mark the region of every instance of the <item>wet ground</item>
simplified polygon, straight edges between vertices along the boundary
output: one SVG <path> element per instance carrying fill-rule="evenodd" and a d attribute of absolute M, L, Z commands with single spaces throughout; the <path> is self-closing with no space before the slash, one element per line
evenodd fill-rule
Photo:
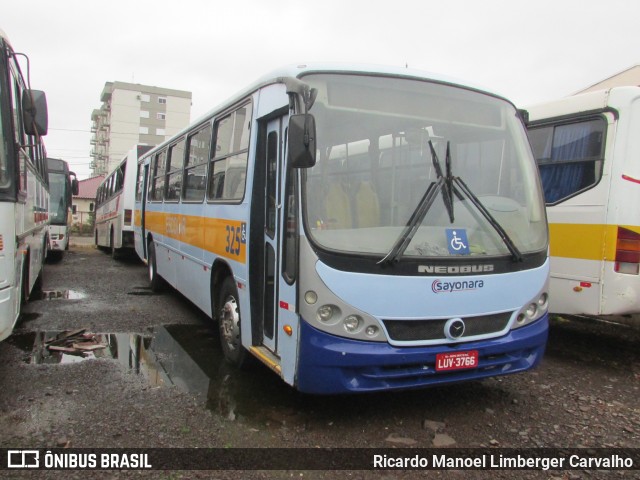
<path fill-rule="evenodd" d="M 297 394 L 260 363 L 240 372 L 223 363 L 216 329 L 210 320 L 175 291 L 153 294 L 147 286 L 146 268 L 133 257 L 114 262 L 108 255 L 90 248 L 75 248 L 61 262 L 46 265 L 42 295 L 32 299 L 15 334 L 0 346 L 0 447 L 313 447 L 596 447 L 640 448 L 640 330 L 626 326 L 571 319 L 553 319 L 547 353 L 540 367 L 533 372 L 443 388 L 359 396 L 317 397 Z M 515 477 L 507 472 L 466 472 L 444 472 L 442 478 L 635 478 L 630 472 L 521 472 Z M 85 354 L 48 351 L 44 344 L 62 332 L 81 328 L 93 333 L 101 347 Z M 336 478 L 336 473 L 312 472 L 244 472 L 241 478 Z M 236 478 L 238 473 L 163 472 L 148 478 Z M 400 478 L 393 472 L 341 472 L 338 477 L 361 478 Z M 417 472 L 409 472 L 401 478 L 425 478 Z M 101 478 L 82 471 L 77 478 Z M 56 478 L 76 478 L 71 472 Z"/>

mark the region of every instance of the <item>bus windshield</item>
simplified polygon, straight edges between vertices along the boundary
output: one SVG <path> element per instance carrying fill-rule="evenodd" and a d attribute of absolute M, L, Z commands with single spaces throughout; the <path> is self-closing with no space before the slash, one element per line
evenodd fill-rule
<path fill-rule="evenodd" d="M 69 195 L 67 189 L 68 188 L 66 175 L 63 173 L 49 173 L 50 191 L 50 216 L 51 224 L 58 225 L 67 225 L 67 212 L 69 207 L 68 203 Z"/>
<path fill-rule="evenodd" d="M 303 209 L 307 234 L 318 247 L 338 253 L 370 255 L 378 258 L 399 257 L 447 257 L 459 255 L 497 256 L 510 255 L 514 257 L 543 250 L 547 244 L 546 216 L 537 173 L 524 129 L 512 104 L 497 97 L 450 85 L 393 77 L 335 74 L 311 74 L 302 79 L 319 93 L 311 111 L 316 119 L 317 163 L 303 175 Z"/>

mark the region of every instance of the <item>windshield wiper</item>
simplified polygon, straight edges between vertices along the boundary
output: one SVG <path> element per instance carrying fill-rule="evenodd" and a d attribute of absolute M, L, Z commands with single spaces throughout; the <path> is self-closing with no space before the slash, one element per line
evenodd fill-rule
<path fill-rule="evenodd" d="M 431 182 L 425 193 L 410 218 L 402 232 L 387 255 L 378 262 L 378 264 L 383 264 L 392 262 L 401 256 L 407 248 L 436 198 L 444 182 L 441 177 L 437 182 Z"/>
<path fill-rule="evenodd" d="M 455 177 L 454 182 L 461 188 L 464 193 L 480 212 L 499 235 L 511 254 L 514 261 L 521 262 L 523 258 L 521 253 L 515 244 L 504 229 L 469 188 L 463 180 L 459 177 Z"/>
<path fill-rule="evenodd" d="M 377 263 L 384 264 L 394 262 L 404 253 L 432 205 L 437 197 L 438 193 L 442 192 L 442 196 L 451 224 L 454 220 L 453 194 L 460 200 L 464 200 L 463 192 L 471 202 L 480 212 L 499 235 L 511 254 L 514 261 L 522 261 L 522 255 L 507 233 L 488 210 L 484 206 L 461 178 L 452 176 L 450 149 L 450 142 L 447 141 L 445 160 L 446 176 L 443 175 L 439 159 L 431 140 L 429 140 L 432 161 L 437 177 L 437 181 L 430 184 L 399 237 L 387 255 Z"/>
<path fill-rule="evenodd" d="M 429 210 L 436 199 L 439 192 L 442 192 L 444 202 L 448 211 L 451 224 L 454 221 L 453 210 L 451 174 L 449 144 L 447 141 L 446 167 L 449 180 L 443 176 L 441 166 L 431 140 L 430 139 L 429 144 L 431 152 L 433 166 L 437 176 L 437 182 L 431 182 L 425 193 L 421 199 L 402 232 L 387 255 L 377 263 L 382 264 L 389 263 L 398 259 L 404 252 L 410 243 Z"/>

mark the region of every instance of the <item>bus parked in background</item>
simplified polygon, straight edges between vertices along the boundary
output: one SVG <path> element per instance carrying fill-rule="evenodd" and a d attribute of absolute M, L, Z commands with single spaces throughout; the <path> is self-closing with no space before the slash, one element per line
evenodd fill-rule
<path fill-rule="evenodd" d="M 97 189 L 96 198 L 95 221 L 95 232 L 94 237 L 96 246 L 108 250 L 113 258 L 117 258 L 118 254 L 127 249 L 134 250 L 133 218 L 135 177 L 138 159 L 140 155 L 152 148 L 151 146 L 137 145 L 127 153 L 121 162 L 104 180 Z"/>
<path fill-rule="evenodd" d="M 50 258 L 61 259 L 64 253 L 69 247 L 69 233 L 71 218 L 72 200 L 72 196 L 78 194 L 78 181 L 75 173 L 70 171 L 66 161 L 59 159 L 47 158 L 47 163 L 50 192 L 49 214 L 50 222 L 49 230 L 48 257 Z"/>
<path fill-rule="evenodd" d="M 41 136 L 46 135 L 48 119 L 45 93 L 30 89 L 29 78 L 24 76 L 18 58 L 28 63 L 26 55 L 14 52 L 5 33 L 0 31 L 0 335 L 0 340 L 7 338 L 11 333 L 21 311 L 21 307 L 28 299 L 32 291 L 41 279 L 43 262 L 46 254 L 49 210 L 49 195 L 45 148 Z"/>
<path fill-rule="evenodd" d="M 550 309 L 555 313 L 598 315 L 616 315 L 640 313 L 640 168 L 640 87 L 617 87 L 611 89 L 582 94 L 528 108 L 530 115 L 529 136 L 540 171 L 546 201 L 550 232 L 551 276 L 550 285 L 551 292 Z"/>
<path fill-rule="evenodd" d="M 547 337 L 548 234 L 544 205 L 538 174 L 519 111 L 504 98 L 448 79 L 407 69 L 373 68 L 345 65 L 310 65 L 283 69 L 262 79 L 140 158 L 135 209 L 136 250 L 146 260 L 152 290 L 167 282 L 218 322 L 223 352 L 229 362 L 241 366 L 249 353 L 270 367 L 282 380 L 303 392 L 323 394 L 412 388 L 484 378 L 529 370 L 541 360 Z"/>

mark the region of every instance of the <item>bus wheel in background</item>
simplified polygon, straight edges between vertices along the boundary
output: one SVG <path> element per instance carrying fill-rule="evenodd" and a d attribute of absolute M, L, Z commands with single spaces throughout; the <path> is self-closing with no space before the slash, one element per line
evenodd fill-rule
<path fill-rule="evenodd" d="M 157 271 L 156 258 L 154 242 L 150 240 L 148 247 L 148 260 L 147 262 L 150 287 L 153 292 L 158 292 L 162 291 L 164 285 L 163 280 L 159 275 Z"/>
<path fill-rule="evenodd" d="M 117 260 L 119 257 L 119 253 L 117 248 L 115 248 L 114 243 L 114 237 L 113 228 L 110 233 L 110 254 L 112 258 L 112 259 Z"/>
<path fill-rule="evenodd" d="M 233 277 L 228 277 L 223 281 L 215 314 L 218 321 L 222 350 L 225 358 L 230 364 L 240 367 L 244 365 L 247 355 L 246 349 L 242 346 L 240 332 L 240 311 L 237 290 Z"/>

